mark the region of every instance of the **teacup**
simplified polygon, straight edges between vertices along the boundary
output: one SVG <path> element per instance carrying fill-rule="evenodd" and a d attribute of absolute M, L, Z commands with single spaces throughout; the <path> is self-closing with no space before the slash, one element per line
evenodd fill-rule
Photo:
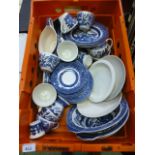
<path fill-rule="evenodd" d="M 65 107 L 69 105 L 69 104 L 66 100 L 59 96 L 58 96 L 55 102 L 55 104 L 54 102 L 51 106 L 47 107 L 44 107 L 39 109 L 38 115 L 49 121 L 55 122 L 58 121 L 61 116 L 63 111 Z"/>
<path fill-rule="evenodd" d="M 44 130 L 46 133 L 53 129 L 57 128 L 59 123 L 57 122 L 48 121 L 48 120 L 38 115 L 37 118 L 37 120 L 41 121 L 42 126 Z"/>
<path fill-rule="evenodd" d="M 45 133 L 45 132 L 43 128 L 42 124 L 40 120 L 37 120 L 35 121 L 31 123 L 30 123 L 29 127 L 30 125 L 30 139 L 36 139 L 41 137 L 46 134 Z"/>
<path fill-rule="evenodd" d="M 78 11 L 77 18 L 79 24 L 79 28 L 83 31 L 88 31 L 93 24 L 95 19 L 95 17 L 93 13 L 88 11 L 80 11 L 79 13 Z"/>
<path fill-rule="evenodd" d="M 88 54 L 84 54 L 86 53 L 81 52 L 78 57 L 79 57 L 79 60 L 83 63 L 86 68 L 89 68 L 91 65 L 93 61 L 91 56 Z"/>
<path fill-rule="evenodd" d="M 63 14 L 59 17 L 60 25 L 61 25 L 60 29 L 61 27 L 61 32 L 64 34 L 69 32 L 78 25 L 78 20 L 77 22 L 76 18 L 73 17 L 68 13 L 67 12 Z"/>
<path fill-rule="evenodd" d="M 60 58 L 54 54 L 52 54 L 48 52 L 42 52 L 44 53 L 40 53 L 39 60 L 39 64 L 42 71 L 52 72 L 59 63 L 60 62 Z"/>
<path fill-rule="evenodd" d="M 58 45 L 57 52 L 57 53 L 60 59 L 66 62 L 69 62 L 75 60 L 78 55 L 78 49 L 77 45 L 73 42 L 68 40 L 66 40 L 62 42 Z"/>
<path fill-rule="evenodd" d="M 103 57 L 104 56 L 108 55 L 112 52 L 111 51 L 113 44 L 113 40 L 110 38 L 109 38 L 105 40 L 104 44 L 103 44 L 99 46 L 94 48 L 88 49 L 89 53 L 93 58 L 97 60 Z"/>

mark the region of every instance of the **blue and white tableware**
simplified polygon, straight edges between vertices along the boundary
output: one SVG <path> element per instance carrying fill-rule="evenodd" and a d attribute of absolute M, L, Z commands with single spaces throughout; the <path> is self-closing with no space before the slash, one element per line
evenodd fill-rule
<path fill-rule="evenodd" d="M 46 22 L 46 26 L 45 27 L 41 33 L 39 39 L 38 47 L 39 53 L 47 52 L 49 53 L 53 53 L 57 45 L 57 34 L 54 28 L 53 22 L 51 18 L 47 18 Z"/>
<path fill-rule="evenodd" d="M 55 68 L 60 62 L 60 58 L 54 54 L 52 54 L 48 52 L 42 52 L 44 53 L 40 53 L 39 60 L 39 64 L 42 71 L 52 72 Z"/>
<path fill-rule="evenodd" d="M 73 42 L 68 40 L 64 40 L 66 41 L 62 41 L 61 44 L 60 42 L 57 48 L 57 53 L 60 59 L 66 62 L 70 62 L 74 60 L 75 60 L 78 55 L 78 49 L 77 45 Z"/>
<path fill-rule="evenodd" d="M 37 120 L 35 121 L 31 123 L 30 123 L 29 127 L 30 125 L 30 139 L 36 139 L 41 137 L 45 135 L 45 132 L 43 128 L 42 124 L 40 120 Z"/>
<path fill-rule="evenodd" d="M 65 13 L 59 17 L 59 19 L 61 27 L 59 28 L 61 28 L 61 32 L 64 34 L 69 32 L 73 29 L 78 25 L 78 20 L 77 22 L 76 18 L 73 17 L 68 13 L 67 12 Z"/>
<path fill-rule="evenodd" d="M 78 57 L 79 57 L 79 60 L 83 63 L 86 68 L 89 68 L 93 62 L 93 61 L 92 57 L 88 54 L 83 53 L 81 52 Z"/>
<path fill-rule="evenodd" d="M 83 31 L 78 28 L 75 29 L 68 33 L 63 35 L 64 39 L 73 41 L 73 42 L 77 44 L 78 47 L 83 48 L 93 48 L 100 45 L 104 43 L 104 42 L 109 36 L 108 28 L 107 28 L 103 25 L 99 23 L 95 23 L 91 26 L 90 30 L 89 30 L 86 32 Z"/>
<path fill-rule="evenodd" d="M 88 49 L 89 54 L 96 60 L 98 60 L 98 59 L 103 57 L 104 56 L 108 55 L 112 52 L 111 51 L 113 44 L 113 40 L 111 38 L 107 38 L 109 39 L 106 39 L 104 43 L 101 45 L 94 48 Z"/>
<path fill-rule="evenodd" d="M 129 117 L 129 110 L 126 115 L 121 119 L 123 120 L 118 121 L 120 122 L 115 125 L 102 131 L 90 133 L 77 133 L 77 137 L 81 139 L 81 140 L 88 141 L 93 141 L 99 139 L 108 137 L 113 135 L 117 133 L 126 123 Z"/>
<path fill-rule="evenodd" d="M 59 95 L 59 93 L 67 94 L 71 94 L 77 92 L 82 89 L 86 81 L 85 79 L 84 81 L 84 75 L 86 71 L 86 69 L 82 63 L 78 60 L 76 60 L 69 63 L 63 62 L 62 62 L 58 65 L 51 75 L 50 79 L 50 83 L 55 87 Z"/>
<path fill-rule="evenodd" d="M 92 118 L 86 117 L 80 114 L 76 107 L 77 106 L 72 107 L 68 113 L 67 118 L 67 126 L 69 130 L 75 133 L 90 133 L 95 132 L 102 131 L 111 127 L 115 125 L 120 122 L 125 115 L 126 115 L 129 110 L 128 104 L 126 100 L 123 98 L 121 102 L 121 103 L 118 108 L 117 108 L 109 114 L 102 117 Z"/>
<path fill-rule="evenodd" d="M 46 133 L 52 130 L 53 129 L 57 128 L 58 126 L 58 122 L 55 122 L 49 121 L 46 119 L 38 115 L 37 118 L 37 120 L 41 121 L 41 124 L 45 132 Z"/>
<path fill-rule="evenodd" d="M 77 18 L 80 30 L 84 31 L 88 31 L 93 24 L 95 19 L 95 17 L 93 13 L 88 11 L 80 11 L 79 13 L 78 11 Z"/>

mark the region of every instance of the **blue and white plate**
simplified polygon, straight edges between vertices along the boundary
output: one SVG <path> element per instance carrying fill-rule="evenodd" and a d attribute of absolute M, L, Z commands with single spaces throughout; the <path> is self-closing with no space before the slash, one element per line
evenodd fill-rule
<path fill-rule="evenodd" d="M 85 75 L 86 69 L 82 63 L 80 61 L 76 60 L 74 61 L 69 63 L 63 62 L 60 63 L 55 69 L 51 75 L 50 79 L 50 83 L 55 87 L 59 95 L 59 93 L 67 94 L 71 94 L 77 92 L 82 89 L 85 84 L 84 76 L 83 77 L 84 73 Z"/>
<path fill-rule="evenodd" d="M 89 48 L 96 47 L 96 46 L 101 44 L 109 37 L 109 33 L 107 28 L 103 25 L 99 23 L 95 23 L 94 26 L 93 24 L 89 31 L 85 32 L 81 30 L 78 28 L 77 28 L 73 30 L 69 33 L 64 35 L 64 38 L 68 40 L 70 40 L 76 43 L 77 45 L 78 46 L 82 48 Z"/>
<path fill-rule="evenodd" d="M 127 121 L 129 117 L 129 110 L 126 115 L 121 119 L 123 120 L 120 120 L 120 122 L 113 126 L 109 128 L 99 132 L 89 133 L 78 133 L 77 136 L 79 138 L 82 140 L 87 141 L 93 141 L 97 139 L 105 138 L 115 134 L 116 133 L 124 126 Z"/>
<path fill-rule="evenodd" d="M 104 130 L 113 126 L 119 122 L 126 114 L 129 109 L 127 101 L 123 98 L 119 107 L 117 108 L 111 113 L 102 117 L 93 118 L 89 118 L 81 115 L 78 111 L 76 107 L 77 106 L 72 107 L 68 113 L 67 118 L 67 125 L 70 131 L 74 132 L 75 133 L 90 133 Z"/>
<path fill-rule="evenodd" d="M 93 80 L 92 76 L 88 70 L 86 70 L 84 76 L 83 74 L 83 78 L 82 83 L 84 83 L 83 88 L 78 92 L 77 92 L 70 94 L 66 94 L 68 95 L 61 93 L 58 94 L 63 97 L 65 99 L 72 104 L 77 104 L 77 103 L 82 101 L 86 99 L 90 94 L 93 87 Z"/>

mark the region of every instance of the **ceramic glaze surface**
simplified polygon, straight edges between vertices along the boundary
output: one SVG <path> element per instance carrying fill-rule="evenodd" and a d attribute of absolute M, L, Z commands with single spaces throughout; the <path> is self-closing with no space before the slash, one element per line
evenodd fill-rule
<path fill-rule="evenodd" d="M 116 133 L 124 126 L 127 121 L 129 117 L 129 110 L 126 115 L 122 118 L 123 119 L 118 122 L 118 123 L 111 127 L 99 132 L 89 133 L 77 133 L 77 137 L 81 139 L 81 140 L 88 141 L 94 141 L 94 140 L 108 137 Z"/>
<path fill-rule="evenodd" d="M 77 92 L 82 88 L 83 88 L 84 83 L 82 81 L 84 77 L 83 77 L 85 73 L 86 70 L 84 66 L 80 61 L 77 60 L 69 63 L 67 63 L 63 62 L 58 65 L 51 75 L 50 80 L 51 84 L 55 87 L 58 93 L 69 94 L 76 92 Z M 69 77 L 68 76 L 68 73 L 73 75 L 70 77 Z M 68 79 L 66 79 L 67 77 L 68 77 Z M 67 76 L 66 74 L 67 72 Z M 64 76 L 65 74 L 65 77 Z"/>
<path fill-rule="evenodd" d="M 102 117 L 92 118 L 86 117 L 80 114 L 75 106 L 68 112 L 67 119 L 67 126 L 69 129 L 71 131 L 75 133 L 88 133 L 100 131 L 104 130 L 111 127 L 112 126 L 118 123 L 126 114 L 129 109 L 127 101 L 124 99 L 122 99 L 120 106 L 117 108 L 111 113 L 107 115 Z"/>
<path fill-rule="evenodd" d="M 70 40 L 76 43 L 79 47 L 84 48 L 91 48 L 103 43 L 108 37 L 109 36 L 108 29 L 104 26 L 98 23 L 93 24 L 89 31 L 85 32 L 77 28 L 72 31 L 69 33 L 63 36 L 68 40 Z"/>

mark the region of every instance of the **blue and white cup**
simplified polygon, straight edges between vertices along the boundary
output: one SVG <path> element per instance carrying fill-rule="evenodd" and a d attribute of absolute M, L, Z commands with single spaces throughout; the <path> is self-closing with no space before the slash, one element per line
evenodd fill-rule
<path fill-rule="evenodd" d="M 52 75 L 48 72 L 44 71 L 43 73 L 43 77 L 42 82 L 45 83 L 50 83 L 50 75 Z"/>
<path fill-rule="evenodd" d="M 59 17 L 60 25 L 61 33 L 63 33 L 64 34 L 69 32 L 73 29 L 78 25 L 78 23 L 77 19 L 73 17 L 68 13 L 67 12 L 63 14 Z"/>
<path fill-rule="evenodd" d="M 66 100 L 59 96 L 58 96 L 56 100 L 52 105 L 48 107 L 44 107 L 39 109 L 38 115 L 49 121 L 53 122 L 57 122 L 60 118 L 62 114 L 65 107 L 69 105 L 69 104 Z"/>
<path fill-rule="evenodd" d="M 53 129 L 59 128 L 58 127 L 59 123 L 57 122 L 53 122 L 46 119 L 39 115 L 37 115 L 37 120 L 39 120 L 40 121 L 45 132 L 46 133 L 52 130 Z"/>
<path fill-rule="evenodd" d="M 86 68 L 89 68 L 93 62 L 93 60 L 91 56 L 88 54 L 83 53 L 85 52 L 81 52 L 78 56 L 78 57 L 81 63 L 82 62 Z"/>
<path fill-rule="evenodd" d="M 40 52 L 39 60 L 39 64 L 42 71 L 51 72 L 55 69 L 55 68 L 60 62 L 60 58 L 54 54 L 52 54 L 48 52 L 42 52 L 41 54 Z"/>
<path fill-rule="evenodd" d="M 88 49 L 89 54 L 96 60 L 97 60 L 107 55 L 110 55 L 113 44 L 113 40 L 110 38 L 108 38 L 108 40 L 107 38 L 103 44 L 99 46 L 94 48 Z"/>
<path fill-rule="evenodd" d="M 40 120 L 37 120 L 35 121 L 31 123 L 30 123 L 29 127 L 30 125 L 30 139 L 36 139 L 41 137 L 45 135 L 45 132 L 43 128 L 42 124 Z"/>
<path fill-rule="evenodd" d="M 80 30 L 84 31 L 88 31 L 93 24 L 95 19 L 95 17 L 93 13 L 88 11 L 80 11 L 79 13 L 78 11 L 77 18 Z"/>

